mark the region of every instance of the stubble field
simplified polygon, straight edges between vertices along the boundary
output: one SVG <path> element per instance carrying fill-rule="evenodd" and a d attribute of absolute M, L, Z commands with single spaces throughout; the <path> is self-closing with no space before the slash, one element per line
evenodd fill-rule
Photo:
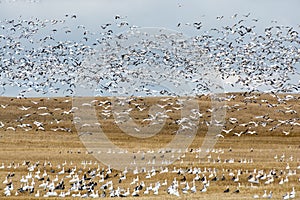
<path fill-rule="evenodd" d="M 273 96 L 268 94 L 226 94 L 225 106 L 226 112 L 225 123 L 215 145 L 209 149 L 202 149 L 203 141 L 206 135 L 213 111 L 211 111 L 211 100 L 209 96 L 202 96 L 193 100 L 199 104 L 200 112 L 199 123 L 196 136 L 190 146 L 182 152 L 175 162 L 167 164 L 168 172 L 163 172 L 164 167 L 153 170 L 150 178 L 146 178 L 148 171 L 140 171 L 136 174 L 132 173 L 131 169 L 135 169 L 134 164 L 127 166 L 129 170 L 127 174 L 123 171 L 113 169 L 108 174 L 108 167 L 95 158 L 94 154 L 109 153 L 113 161 L 115 152 L 88 152 L 81 141 L 74 123 L 74 109 L 71 98 L 35 98 L 21 99 L 1 97 L 0 102 L 0 146 L 0 198 L 19 199 L 36 199 L 35 195 L 38 190 L 41 198 L 48 192 L 49 188 L 39 187 L 47 178 L 56 185 L 63 179 L 65 184 L 65 189 L 56 190 L 58 195 L 62 192 L 71 192 L 66 198 L 80 198 L 75 195 L 91 194 L 87 189 L 70 191 L 72 176 L 68 176 L 67 169 L 82 177 L 86 174 L 90 179 L 85 180 L 86 183 L 93 181 L 97 183 L 93 188 L 93 192 L 98 191 L 100 195 L 105 193 L 105 198 L 109 198 L 111 191 L 116 191 L 118 187 L 123 195 L 129 187 L 129 194 L 127 198 L 150 199 L 251 199 L 257 194 L 261 199 L 266 189 L 267 196 L 272 190 L 272 199 L 280 199 L 294 187 L 296 194 L 296 200 L 300 186 L 300 123 L 300 111 L 299 96 L 295 95 L 291 98 L 286 95 Z M 157 134 L 148 138 L 141 138 L 133 137 L 123 132 L 116 123 L 109 98 L 96 98 L 86 106 L 94 106 L 103 131 L 114 144 L 130 152 L 154 152 L 168 144 L 174 137 L 180 125 L 181 114 L 177 98 L 162 97 L 150 98 L 136 98 L 130 100 L 130 115 L 140 127 L 148 124 L 145 119 L 149 118 L 149 110 L 152 105 L 162 105 L 164 112 L 168 110 L 164 128 Z M 174 177 L 178 182 L 179 197 L 168 193 L 168 189 L 174 181 Z M 10 181 L 13 185 L 10 198 L 4 196 L 4 189 Z M 153 186 L 159 182 L 160 186 L 156 195 L 153 190 L 149 190 L 149 194 L 145 193 L 147 187 Z M 133 191 L 142 181 L 144 185 L 142 189 L 138 191 L 139 197 L 132 197 Z M 19 191 L 25 185 L 31 185 L 33 180 L 35 191 Z M 145 158 L 145 166 L 150 168 L 154 158 L 149 156 Z M 187 184 L 192 187 L 194 178 L 196 193 L 190 190 L 184 191 Z M 260 183 L 250 183 L 251 176 L 256 176 Z M 100 187 L 112 180 L 111 188 L 106 189 Z M 29 174 L 28 181 L 21 184 L 20 180 Z M 40 171 L 39 178 L 45 177 L 43 181 L 34 176 Z M 205 157 L 199 157 L 200 152 L 205 152 Z M 92 169 L 96 171 L 94 176 L 89 174 Z M 204 187 L 208 188 L 206 192 L 200 192 Z M 124 174 L 126 179 L 119 180 Z M 223 193 L 228 187 L 230 192 Z M 101 175 L 105 176 L 105 180 L 101 180 Z M 131 184 L 138 176 L 139 180 Z M 60 199 L 60 197 L 52 197 L 52 199 Z M 64 168 L 64 173 L 58 174 Z M 29 167 L 33 169 L 30 173 Z M 7 183 L 4 182 L 7 176 Z M 283 180 L 283 184 L 278 184 Z M 239 192 L 235 193 L 238 188 Z"/>

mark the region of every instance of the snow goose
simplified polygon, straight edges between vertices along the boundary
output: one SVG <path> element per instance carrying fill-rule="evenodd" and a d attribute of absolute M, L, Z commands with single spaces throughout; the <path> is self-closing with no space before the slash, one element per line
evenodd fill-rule
<path fill-rule="evenodd" d="M 289 197 L 290 199 L 294 199 L 296 196 L 295 188 L 293 186 L 291 193 L 290 191 Z"/>

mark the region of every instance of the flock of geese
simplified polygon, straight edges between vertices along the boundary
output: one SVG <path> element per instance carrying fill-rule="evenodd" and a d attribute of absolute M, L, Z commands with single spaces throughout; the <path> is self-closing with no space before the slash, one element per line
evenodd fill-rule
<path fill-rule="evenodd" d="M 297 199 L 296 193 L 300 182 L 299 172 L 300 168 L 298 155 L 284 153 L 273 156 L 272 162 L 281 164 L 263 168 L 250 167 L 261 162 L 256 156 L 246 156 L 238 159 L 232 157 L 231 153 L 235 151 L 235 147 L 227 149 L 203 149 L 199 148 L 182 150 L 180 156 L 176 159 L 178 164 L 174 165 L 166 161 L 162 162 L 159 168 L 151 166 L 159 162 L 159 158 L 167 157 L 166 155 L 176 153 L 172 151 L 156 152 L 152 149 L 144 153 L 148 156 L 132 157 L 131 164 L 122 171 L 105 166 L 95 161 L 84 161 L 80 164 L 70 161 L 55 164 L 51 161 L 25 161 L 21 163 L 10 162 L 0 164 L 0 174 L 6 174 L 3 183 L 3 196 L 22 196 L 26 195 L 38 197 L 80 197 L 84 198 L 140 196 L 153 195 L 168 195 L 180 197 L 196 194 L 210 194 L 210 189 L 217 193 L 228 193 L 228 195 L 240 195 L 247 196 L 248 192 L 256 193 L 248 198 L 278 198 L 279 194 L 284 199 Z M 289 94 L 283 95 L 248 93 L 238 93 L 225 96 L 227 112 L 231 113 L 225 123 L 221 133 L 215 136 L 221 138 L 236 137 L 238 132 L 242 130 L 239 137 L 245 137 L 266 134 L 260 128 L 266 132 L 273 132 L 285 137 L 293 136 L 299 129 L 299 120 L 296 113 L 300 110 L 293 103 L 298 100 L 298 96 Z M 76 131 L 71 122 L 73 113 L 77 108 L 71 105 L 71 98 L 30 98 L 26 99 L 6 98 L 6 104 L 1 104 L 2 113 L 7 113 L 6 109 L 15 111 L 17 118 L 13 120 L 2 121 L 0 130 L 8 132 L 13 131 L 17 133 L 26 131 L 45 132 L 56 132 L 61 135 L 63 131 L 71 134 Z M 170 123 L 179 126 L 191 126 L 191 122 L 187 119 L 171 118 L 182 110 L 182 100 L 168 97 L 160 97 L 155 105 L 163 110 L 158 114 L 150 114 L 139 121 L 143 123 L 153 123 L 162 119 L 167 119 L 166 123 Z M 113 115 L 112 110 L 112 102 L 109 98 L 105 99 L 95 99 L 91 102 L 85 102 L 83 106 L 95 106 L 100 118 L 104 120 L 114 118 L 122 123 L 122 113 Z M 124 112 L 137 112 L 149 110 L 149 104 L 142 98 L 133 97 L 128 100 L 129 107 Z M 203 125 L 209 126 L 212 109 L 206 107 L 205 110 L 193 113 Z M 255 105 L 261 109 L 264 115 L 252 115 L 247 118 L 240 119 L 238 116 L 248 108 L 250 104 Z M 85 152 L 89 154 L 107 154 L 113 156 L 124 152 L 114 152 L 107 148 L 107 152 Z M 285 193 L 280 194 L 269 187 L 281 187 L 285 189 Z M 201 151 L 207 151 L 204 163 L 199 157 Z M 224 185 L 223 191 L 214 191 L 214 185 Z M 143 161 L 145 167 L 139 167 L 134 163 L 139 160 Z M 59 152 L 69 154 L 82 153 L 73 149 L 67 152 Z M 282 128 L 289 128 L 290 134 L 281 133 Z M 193 162 L 195 167 L 186 167 L 185 162 Z M 256 149 L 251 148 L 248 152 L 253 153 Z M 208 96 L 204 95 L 200 98 L 208 99 Z M 92 124 L 83 124 L 84 128 Z M 231 167 L 236 164 L 239 167 Z"/>
<path fill-rule="evenodd" d="M 110 166 L 106 167 L 96 161 L 87 161 L 85 160 L 80 163 L 75 163 L 71 161 L 55 164 L 50 161 L 37 162 L 27 161 L 20 163 L 11 162 L 0 166 L 1 173 L 8 173 L 0 185 L 4 186 L 3 192 L 5 196 L 21 196 L 28 195 L 34 197 L 79 197 L 83 198 L 116 197 L 144 196 L 155 195 L 170 195 L 179 197 L 183 197 L 187 195 L 200 193 L 205 194 L 211 190 L 215 193 L 230 193 L 227 195 L 236 195 L 240 194 L 247 198 L 251 198 L 249 195 L 255 191 L 251 197 L 255 199 L 262 198 L 278 198 L 279 194 L 273 194 L 273 190 L 261 189 L 276 186 L 286 189 L 286 193 L 282 194 L 282 199 L 297 199 L 297 193 L 295 188 L 299 188 L 300 178 L 297 173 L 300 169 L 300 165 L 291 167 L 289 164 L 293 159 L 293 155 L 281 161 L 275 159 L 276 155 L 274 157 L 275 162 L 285 163 L 284 167 L 265 169 L 248 169 L 249 162 L 234 160 L 227 166 L 228 159 L 221 160 L 219 157 L 236 150 L 231 147 L 229 150 L 221 149 L 216 149 L 206 150 L 211 154 L 207 157 L 215 157 L 216 161 L 212 167 L 204 167 L 206 163 L 202 163 L 203 167 L 197 167 L 163 166 L 159 168 L 138 168 L 119 170 L 113 170 Z M 187 157 L 195 157 L 197 154 L 197 149 L 188 149 L 183 153 Z M 224 191 L 215 191 L 214 186 L 224 183 Z M 235 163 L 239 163 L 239 167 L 235 168 L 230 168 Z M 284 153 L 279 157 L 286 157 Z"/>
<path fill-rule="evenodd" d="M 213 92 L 212 76 L 207 78 L 207 70 L 216 70 L 226 86 L 223 90 L 227 88 L 249 91 L 240 95 L 236 94 L 227 95 L 223 100 L 229 103 L 224 106 L 231 117 L 223 124 L 217 121 L 212 123 L 223 125 L 222 132 L 215 136 L 219 138 L 264 134 L 261 130 L 280 134 L 287 137 L 292 136 L 299 131 L 300 122 L 298 106 L 295 102 L 299 101 L 299 96 L 287 93 L 297 93 L 299 89 L 299 69 L 295 66 L 299 65 L 300 41 L 297 28 L 283 25 L 273 22 L 262 31 L 256 30 L 257 19 L 251 18 L 251 13 L 243 16 L 233 15 L 234 24 L 203 30 L 201 22 L 177 24 L 176 28 L 191 27 L 200 33 L 189 42 L 173 41 L 173 36 L 160 34 L 155 41 L 144 40 L 146 36 L 141 39 L 139 34 L 130 36 L 137 40 L 134 47 L 121 47 L 117 45 L 105 55 L 106 66 L 96 63 L 96 68 L 83 66 L 84 60 L 99 48 L 110 49 L 110 44 L 126 40 L 126 35 L 119 32 L 136 30 L 140 27 L 130 24 L 125 17 L 117 15 L 111 22 L 99 25 L 97 32 L 89 31 L 84 25 L 76 24 L 77 15 L 67 15 L 61 19 L 5 19 L 0 21 L 0 95 L 6 95 L 18 88 L 17 96 L 24 100 L 22 106 L 15 102 L 19 100 L 12 97 L 8 103 L 1 103 L 0 112 L 6 114 L 0 121 L 0 131 L 47 131 L 72 133 L 76 131 L 72 122 L 81 119 L 73 119 L 73 113 L 79 108 L 70 106 L 70 98 L 60 102 L 55 98 L 47 99 L 26 99 L 29 95 L 60 96 L 73 96 L 78 86 L 76 80 L 78 75 L 85 80 L 98 83 L 100 93 L 116 93 L 124 85 L 129 84 L 137 94 L 144 91 L 147 96 L 159 94 L 174 95 L 163 89 L 151 88 L 144 79 L 152 79 L 148 75 L 152 70 L 139 70 L 138 65 L 165 65 L 164 74 L 158 76 L 162 79 L 169 77 L 177 84 L 189 82 L 193 83 L 192 94 L 200 94 Z M 287 189 L 284 194 L 280 194 L 283 199 L 296 199 L 298 186 L 300 181 L 299 175 L 300 165 L 291 167 L 286 156 L 274 156 L 275 162 L 286 163 L 283 169 L 246 169 L 246 165 L 251 165 L 256 158 L 245 158 L 238 161 L 231 158 L 219 158 L 232 150 L 216 149 L 207 149 L 209 163 L 213 164 L 217 167 L 184 167 L 176 166 L 172 169 L 167 166 L 157 169 L 137 168 L 130 170 L 117 171 L 109 167 L 105 167 L 95 161 L 78 163 L 66 162 L 53 165 L 51 161 L 40 162 L 26 161 L 22 163 L 3 163 L 0 167 L 0 173 L 7 173 L 1 185 L 4 196 L 19 196 L 26 195 L 38 197 L 80 197 L 84 198 L 141 196 L 165 194 L 181 197 L 194 193 L 209 193 L 217 183 L 225 183 L 224 193 L 247 195 L 247 191 L 254 190 L 258 192 L 251 198 L 271 198 L 280 195 L 266 189 L 260 191 L 260 186 L 277 185 L 286 185 Z M 163 111 L 159 113 L 150 114 L 140 123 L 168 122 L 173 123 L 185 129 L 190 129 L 195 125 L 189 120 L 170 118 L 169 114 L 180 111 L 182 105 L 180 101 L 173 101 L 162 98 L 156 106 L 160 107 Z M 112 113 L 111 101 L 94 100 L 81 106 L 97 106 L 99 116 L 105 119 L 115 117 L 116 123 L 123 124 L 123 116 L 133 111 L 142 111 L 150 107 L 133 97 L 128 100 L 130 107 L 121 113 Z M 214 109 L 193 112 L 193 117 L 199 120 L 200 124 L 209 127 Z M 247 111 L 249 105 L 255 105 L 259 114 L 242 120 L 238 117 Z M 186 157 L 197 159 L 197 150 L 187 149 L 179 159 L 182 163 Z M 207 56 L 205 60 L 195 56 L 195 48 L 182 48 L 191 44 Z M 221 166 L 239 163 L 240 168 L 231 169 Z M 165 41 L 172 42 L 172 48 L 165 49 Z M 7 114 L 14 108 L 17 117 Z M 151 166 L 154 159 L 144 161 Z M 260 96 L 259 92 L 264 92 L 268 98 Z M 242 98 L 235 104 L 230 103 L 238 98 Z M 208 94 L 203 94 L 200 98 L 208 98 Z M 218 21 L 223 21 L 223 17 L 217 17 Z M 167 172 L 170 178 L 163 178 Z M 155 70 L 156 75 L 162 73 Z M 211 68 L 205 68 L 208 63 Z M 217 88 L 224 87 L 218 84 Z M 119 54 L 114 54 L 117 49 Z M 92 124 L 84 124 L 85 127 Z"/>
<path fill-rule="evenodd" d="M 114 118 L 114 122 L 119 126 L 127 122 L 131 112 L 148 112 L 154 105 L 158 108 L 160 112 L 153 113 L 149 112 L 147 116 L 143 116 L 140 120 L 141 125 L 152 124 L 150 125 L 163 124 L 166 122 L 170 125 L 175 125 L 184 129 L 190 130 L 197 125 L 195 118 L 201 127 L 209 127 L 212 123 L 218 125 L 223 126 L 220 133 L 216 133 L 216 137 L 221 138 L 228 136 L 234 136 L 239 137 L 247 135 L 259 135 L 263 132 L 278 134 L 289 137 L 297 133 L 300 127 L 300 118 L 298 117 L 299 107 L 294 103 L 298 101 L 299 96 L 290 94 L 282 95 L 269 94 L 248 93 L 228 94 L 223 99 L 226 103 L 222 106 L 226 111 L 229 117 L 225 118 L 225 122 L 211 119 L 214 109 L 199 105 L 199 110 L 193 110 L 190 115 L 184 118 L 180 118 L 180 113 L 183 107 L 183 101 L 179 99 L 167 97 L 162 97 L 157 99 L 157 103 L 150 105 L 141 98 L 132 97 L 126 99 L 128 106 L 121 106 L 122 109 L 118 111 L 114 109 L 113 100 L 109 98 L 101 100 L 96 98 L 91 101 L 82 103 L 81 107 L 95 107 L 98 118 L 104 120 Z M 3 116 L 0 122 L 0 130 L 5 131 L 42 131 L 65 132 L 69 133 L 76 132 L 76 128 L 73 123 L 82 120 L 73 114 L 80 108 L 71 105 L 72 99 L 49 98 L 39 99 L 23 99 L 21 105 L 18 99 L 8 98 L 0 104 L 0 110 Z M 88 122 L 80 126 L 79 129 L 85 129 L 93 125 Z M 202 95 L 199 100 L 210 100 L 210 95 Z M 248 105 L 251 105 L 255 108 L 261 109 L 256 112 L 250 111 Z M 5 115 L 12 109 L 16 115 L 10 116 Z M 142 130 L 135 126 L 135 133 Z M 246 116 L 242 113 L 249 112 Z"/>
<path fill-rule="evenodd" d="M 134 82 L 142 82 L 145 74 L 141 71 L 129 69 L 143 65 L 166 65 L 165 77 L 179 77 L 177 82 L 194 82 L 193 89 L 195 93 L 212 92 L 211 77 L 207 77 L 206 73 L 214 69 L 225 84 L 224 90 L 236 90 L 268 92 L 297 92 L 299 88 L 299 70 L 296 66 L 299 62 L 299 27 L 293 27 L 281 25 L 274 21 L 263 30 L 257 30 L 256 26 L 260 20 L 251 17 L 251 14 L 232 16 L 233 24 L 224 25 L 206 30 L 201 25 L 206 22 L 199 21 L 182 25 L 176 28 L 180 31 L 186 28 L 195 28 L 197 35 L 190 38 L 186 37 L 186 41 L 182 44 L 182 40 L 175 42 L 173 35 L 162 34 L 155 38 L 156 41 L 148 42 L 146 36 L 140 39 L 141 35 L 131 36 L 135 43 L 135 48 L 122 46 L 123 51 L 116 48 L 109 50 L 111 43 L 126 41 L 126 31 L 142 30 L 137 26 L 129 23 L 126 16 L 116 16 L 108 23 L 100 24 L 96 31 L 90 31 L 84 25 L 75 23 L 79 16 L 72 14 L 66 14 L 64 18 L 58 19 L 45 19 L 33 18 L 25 19 L 21 17 L 14 19 L 4 19 L 0 21 L 0 41 L 1 55 L 0 65 L 1 84 L 0 91 L 1 95 L 10 95 L 13 90 L 20 97 L 44 95 L 70 96 L 75 95 L 76 79 L 82 72 L 86 66 L 83 66 L 84 61 L 97 50 L 104 49 L 112 54 L 106 54 L 106 60 L 110 61 L 107 66 L 100 65 L 98 69 L 85 68 L 89 73 L 82 75 L 88 80 L 104 81 L 98 89 L 103 93 L 113 93 L 115 87 L 119 88 L 126 83 L 134 83 L 127 77 L 132 71 L 131 78 L 135 78 Z M 206 55 L 207 60 L 197 57 L 194 48 L 198 48 Z M 141 92 L 147 89 L 150 96 L 154 93 L 154 89 L 135 87 L 136 91 Z M 166 42 L 173 42 L 173 49 L 164 48 Z M 182 45 L 192 45 L 193 48 L 181 48 Z M 104 67 L 106 74 L 96 73 L 101 71 Z M 225 17 L 219 17 L 218 21 L 222 22 Z M 183 39 L 179 35 L 176 39 Z M 204 68 L 209 65 L 208 69 Z M 168 33 L 167 29 L 164 33 Z"/>

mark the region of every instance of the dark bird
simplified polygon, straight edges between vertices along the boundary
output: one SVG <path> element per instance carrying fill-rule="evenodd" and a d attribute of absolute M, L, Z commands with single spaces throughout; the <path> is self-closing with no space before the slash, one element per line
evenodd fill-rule
<path fill-rule="evenodd" d="M 224 191 L 224 193 L 226 193 L 230 192 L 230 190 L 228 186 Z"/>

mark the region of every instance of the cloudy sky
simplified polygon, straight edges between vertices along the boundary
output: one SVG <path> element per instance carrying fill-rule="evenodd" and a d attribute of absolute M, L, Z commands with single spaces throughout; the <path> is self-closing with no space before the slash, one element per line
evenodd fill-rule
<path fill-rule="evenodd" d="M 127 20 L 133 24 L 143 27 L 164 27 L 176 29 L 178 23 L 182 23 L 202 21 L 205 26 L 212 27 L 218 26 L 221 23 L 229 23 L 233 14 L 244 15 L 250 13 L 252 17 L 260 20 L 260 25 L 263 26 L 270 23 L 273 20 L 277 20 L 281 24 L 296 26 L 300 24 L 300 14 L 299 10 L 300 6 L 300 1 L 294 0 L 237 0 L 190 0 L 186 1 L 182 0 L 90 0 L 7 0 L 1 0 L 0 7 L 0 20 L 14 18 L 20 16 L 25 18 L 32 17 L 36 17 L 49 19 L 56 18 L 60 18 L 66 14 L 77 14 L 78 20 L 90 28 L 94 27 L 112 20 L 115 15 L 127 16 Z M 217 16 L 224 16 L 221 22 L 215 20 Z"/>

